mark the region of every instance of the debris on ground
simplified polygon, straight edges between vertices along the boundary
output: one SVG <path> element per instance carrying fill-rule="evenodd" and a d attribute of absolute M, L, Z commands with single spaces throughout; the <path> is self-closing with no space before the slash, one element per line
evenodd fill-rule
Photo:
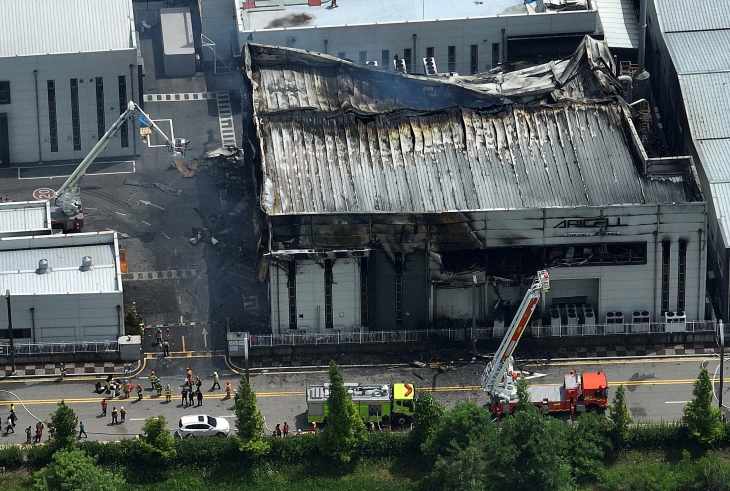
<path fill-rule="evenodd" d="M 177 169 L 177 170 L 183 178 L 191 178 L 195 176 L 199 163 L 197 159 L 193 160 L 190 165 L 186 165 L 182 160 L 177 159 L 171 162 L 171 166 Z"/>
<path fill-rule="evenodd" d="M 192 235 L 189 239 L 189 242 L 193 245 L 197 245 L 200 241 L 203 235 L 203 231 L 200 229 L 193 227 L 192 230 Z"/>
<path fill-rule="evenodd" d="M 178 196 L 182 193 L 182 190 L 174 188 L 162 183 L 142 181 L 136 179 L 126 178 L 123 182 L 123 184 L 132 186 L 136 186 L 148 188 L 156 188 L 162 191 Z"/>
<path fill-rule="evenodd" d="M 427 364 L 426 363 L 415 360 L 411 363 L 415 366 L 419 368 L 426 368 L 427 366 Z"/>

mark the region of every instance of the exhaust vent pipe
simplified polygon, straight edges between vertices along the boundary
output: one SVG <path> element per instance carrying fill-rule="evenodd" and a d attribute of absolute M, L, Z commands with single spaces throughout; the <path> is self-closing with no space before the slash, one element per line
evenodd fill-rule
<path fill-rule="evenodd" d="M 81 271 L 86 271 L 90 270 L 92 263 L 92 258 L 89 256 L 84 256 L 82 259 L 82 264 L 80 268 Z"/>
<path fill-rule="evenodd" d="M 48 262 L 46 259 L 43 259 L 39 260 L 39 266 L 37 270 L 36 271 L 37 274 L 46 274 L 48 271 Z"/>

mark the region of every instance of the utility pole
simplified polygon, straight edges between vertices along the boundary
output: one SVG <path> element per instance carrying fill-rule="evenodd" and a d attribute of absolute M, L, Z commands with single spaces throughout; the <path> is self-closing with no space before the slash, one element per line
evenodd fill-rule
<path fill-rule="evenodd" d="M 15 375 L 16 371 L 16 367 L 14 353 L 13 329 L 12 325 L 11 306 L 11 298 L 10 291 L 6 289 L 7 313 L 8 318 L 9 346 L 11 362 L 11 375 Z"/>
<path fill-rule="evenodd" d="M 717 323 L 719 332 L 720 348 L 720 375 L 719 392 L 718 399 L 719 407 L 722 411 L 723 405 L 723 397 L 724 375 L 724 347 L 725 343 L 724 336 L 724 326 L 723 322 L 720 318 Z"/>

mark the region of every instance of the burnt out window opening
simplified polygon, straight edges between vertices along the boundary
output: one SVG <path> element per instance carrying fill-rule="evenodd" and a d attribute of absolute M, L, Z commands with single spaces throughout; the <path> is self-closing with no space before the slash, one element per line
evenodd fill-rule
<path fill-rule="evenodd" d="M 427 47 L 426 50 L 426 57 L 429 58 L 429 57 L 433 58 L 434 56 L 434 47 Z"/>
<path fill-rule="evenodd" d="M 449 46 L 448 49 L 448 68 L 449 72 L 455 72 L 456 70 L 456 47 L 454 46 Z"/>
<path fill-rule="evenodd" d="M 78 85 L 78 79 L 70 79 L 71 105 L 72 128 L 73 140 L 73 146 L 75 151 L 81 150 L 80 120 Z"/>
<path fill-rule="evenodd" d="M 288 295 L 289 317 L 289 329 L 297 329 L 297 316 L 296 293 L 296 263 L 292 261 L 288 263 L 288 272 L 287 285 Z"/>
<path fill-rule="evenodd" d="M 361 63 L 365 63 L 367 60 L 367 51 L 360 51 L 359 54 L 359 60 Z"/>
<path fill-rule="evenodd" d="M 546 248 L 546 266 L 553 267 L 575 267 L 580 266 L 605 265 L 646 264 L 646 242 L 638 243 L 615 243 L 593 244 L 564 245 L 554 246 Z"/>
<path fill-rule="evenodd" d="M 474 74 L 478 72 L 478 45 L 470 45 L 470 74 Z"/>
<path fill-rule="evenodd" d="M 391 61 L 390 57 L 389 50 L 382 50 L 381 55 L 381 67 L 385 69 L 389 69 L 387 68 L 391 66 Z"/>
<path fill-rule="evenodd" d="M 661 277 L 661 312 L 663 316 L 669 309 L 669 293 L 670 259 L 670 249 L 671 243 L 668 241 L 662 241 L 662 254 Z"/>
<path fill-rule="evenodd" d="M 119 98 L 120 114 L 124 113 L 126 109 L 127 103 L 127 95 L 126 80 L 125 76 L 118 76 Z M 129 147 L 128 122 L 126 121 L 121 125 L 120 132 L 121 147 Z"/>
<path fill-rule="evenodd" d="M 342 59 L 345 59 L 346 57 L 346 52 L 338 52 L 338 57 Z"/>
<path fill-rule="evenodd" d="M 404 260 L 402 253 L 395 253 L 395 311 L 396 317 L 395 322 L 396 326 L 403 326 L 403 282 Z"/>
<path fill-rule="evenodd" d="M 499 65 L 500 45 L 499 43 L 493 43 L 492 46 L 492 68 L 493 68 Z"/>
<path fill-rule="evenodd" d="M 96 85 L 97 125 L 97 139 L 100 140 L 106 131 L 105 119 L 104 102 L 104 94 L 103 77 L 96 77 L 95 81 Z"/>
<path fill-rule="evenodd" d="M 58 141 L 57 116 L 55 86 L 55 80 L 48 80 L 47 83 L 48 103 L 49 119 L 49 135 L 51 152 L 58 152 Z"/>
<path fill-rule="evenodd" d="M 326 259 L 324 266 L 325 302 L 325 328 L 330 329 L 334 327 L 333 322 L 333 297 L 332 293 L 333 283 L 333 259 Z"/>
<path fill-rule="evenodd" d="M 10 85 L 10 81 L 0 81 L 0 104 L 11 104 Z"/>
<path fill-rule="evenodd" d="M 17 329 L 13 328 L 13 335 L 14 339 L 32 338 L 31 329 Z M 9 339 L 9 329 L 0 329 L 0 339 Z"/>
<path fill-rule="evenodd" d="M 412 54 L 412 50 L 408 48 L 406 48 L 405 50 L 404 48 L 404 53 L 403 57 L 405 61 L 407 73 L 413 73 Z"/>
<path fill-rule="evenodd" d="M 369 322 L 369 317 L 368 304 L 369 300 L 368 295 L 368 258 L 366 257 L 361 258 L 360 267 L 361 268 L 360 275 L 361 285 L 360 283 L 361 303 L 361 315 L 360 324 L 363 326 L 368 326 Z"/>
<path fill-rule="evenodd" d="M 677 311 L 685 311 L 686 275 L 686 266 L 687 242 L 684 240 L 680 240 L 679 243 L 678 268 L 678 283 L 677 306 Z"/>

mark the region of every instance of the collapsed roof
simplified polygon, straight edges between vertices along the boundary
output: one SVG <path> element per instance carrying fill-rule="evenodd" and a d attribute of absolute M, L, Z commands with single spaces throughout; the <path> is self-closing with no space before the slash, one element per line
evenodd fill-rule
<path fill-rule="evenodd" d="M 599 205 L 690 202 L 697 198 L 683 176 L 655 180 L 639 170 L 629 107 L 617 95 L 613 58 L 605 44 L 586 36 L 572 57 L 509 73 L 483 73 L 468 77 L 404 75 L 339 59 L 335 57 L 288 48 L 248 44 L 245 51 L 246 70 L 253 87 L 254 119 L 261 147 L 263 178 L 262 207 L 268 215 L 348 213 L 434 213 L 454 211 Z"/>

